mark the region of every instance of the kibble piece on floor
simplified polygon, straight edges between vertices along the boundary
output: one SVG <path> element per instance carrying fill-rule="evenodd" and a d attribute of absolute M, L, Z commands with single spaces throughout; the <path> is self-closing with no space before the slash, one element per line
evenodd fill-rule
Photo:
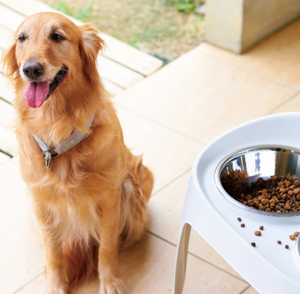
<path fill-rule="evenodd" d="M 242 222 L 241 227 L 245 227 L 245 224 L 243 223 Z"/>
<path fill-rule="evenodd" d="M 295 235 L 291 235 L 288 237 L 292 240 L 295 240 L 296 239 Z"/>
<path fill-rule="evenodd" d="M 257 236 L 261 236 L 261 231 L 256 231 L 253 233 Z"/>
<path fill-rule="evenodd" d="M 260 226 L 259 228 L 260 230 L 264 230 L 264 226 Z"/>
<path fill-rule="evenodd" d="M 285 245 L 285 248 L 288 249 L 289 249 L 289 245 Z"/>
<path fill-rule="evenodd" d="M 250 244 L 254 247 L 256 247 L 256 243 L 254 242 L 253 242 Z"/>
<path fill-rule="evenodd" d="M 298 237 L 299 233 L 297 230 L 294 234 L 295 237 Z"/>
<path fill-rule="evenodd" d="M 242 220 L 239 216 L 237 219 L 240 223 Z"/>
<path fill-rule="evenodd" d="M 276 242 L 281 245 L 283 243 L 279 240 Z"/>

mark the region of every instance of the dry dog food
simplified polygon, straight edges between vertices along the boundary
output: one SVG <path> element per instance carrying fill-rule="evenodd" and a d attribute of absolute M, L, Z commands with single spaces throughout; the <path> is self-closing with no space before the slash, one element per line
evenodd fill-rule
<path fill-rule="evenodd" d="M 257 236 L 261 236 L 261 231 L 256 231 L 253 233 Z"/>
<path fill-rule="evenodd" d="M 297 238 L 293 235 L 291 235 L 288 237 L 292 240 L 295 240 Z"/>
<path fill-rule="evenodd" d="M 280 246 L 282 243 L 279 239 L 277 242 Z"/>
<path fill-rule="evenodd" d="M 243 223 L 242 222 L 241 227 L 245 227 L 245 224 Z"/>
<path fill-rule="evenodd" d="M 264 230 L 264 226 L 260 226 L 259 228 L 260 230 Z"/>
<path fill-rule="evenodd" d="M 287 213 L 300 211 L 300 180 L 294 176 L 289 175 L 282 177 L 274 175 L 270 179 L 266 180 L 262 178 L 258 178 L 256 182 L 252 182 L 251 186 L 246 185 L 247 172 L 243 171 L 239 171 L 237 170 L 229 174 L 223 174 L 221 178 L 222 185 L 228 194 L 241 203 L 255 209 L 263 210 L 268 212 Z"/>
<path fill-rule="evenodd" d="M 256 247 L 256 243 L 254 242 L 253 242 L 250 244 L 254 247 Z"/>
<path fill-rule="evenodd" d="M 237 219 L 240 223 L 242 220 L 239 216 Z"/>
<path fill-rule="evenodd" d="M 288 249 L 289 249 L 289 245 L 285 245 L 285 248 Z"/>

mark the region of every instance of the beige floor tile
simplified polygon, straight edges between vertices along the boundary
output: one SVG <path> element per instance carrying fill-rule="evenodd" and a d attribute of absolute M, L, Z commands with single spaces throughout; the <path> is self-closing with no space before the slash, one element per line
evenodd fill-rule
<path fill-rule="evenodd" d="M 169 293 L 172 288 L 175 257 L 176 248 L 169 244 L 151 235 L 147 235 L 140 243 L 130 248 L 125 252 L 121 254 L 121 262 L 123 265 L 121 271 L 122 276 L 127 283 L 128 293 Z M 205 293 L 238 293 L 247 284 L 219 270 L 192 256 L 189 256 L 187 270 L 186 280 L 184 292 L 189 294 L 196 293 Z M 132 275 L 133 270 L 137 275 Z"/>
<path fill-rule="evenodd" d="M 248 72 L 224 62 L 205 55 L 201 52 L 201 45 L 162 69 L 157 73 L 141 82 L 115 98 L 117 104 L 158 122 L 186 135 L 206 143 L 223 132 L 240 124 L 267 114 L 294 95 L 297 91 Z"/>
<path fill-rule="evenodd" d="M 202 150 L 203 144 L 194 141 L 157 124 L 125 110 L 119 109 L 118 114 L 123 130 L 126 145 L 131 149 L 134 154 L 144 154 L 144 163 L 154 172 L 155 178 L 155 183 L 154 192 L 160 189 L 187 170 L 192 167 L 194 161 L 198 153 Z"/>
<path fill-rule="evenodd" d="M 175 254 L 175 247 L 163 241 L 158 238 L 148 234 L 143 240 L 120 254 L 120 258 L 121 276 L 126 284 L 128 294 L 159 294 L 172 293 L 173 277 Z M 189 255 L 187 271 L 187 275 L 184 292 L 185 294 L 214 293 L 224 293 L 236 294 L 241 292 L 248 285 L 244 282 L 239 280 L 192 256 Z M 36 280 L 22 289 L 16 294 L 39 294 L 44 285 L 44 277 L 41 276 Z M 85 284 L 75 294 L 98 294 L 98 281 L 93 281 Z"/>
<path fill-rule="evenodd" d="M 281 82 L 294 87 L 300 88 L 300 82 L 299 78 L 300 74 L 300 57 L 299 53 L 300 49 L 300 39 L 296 37 L 300 34 L 300 21 L 298 20 L 260 43 L 242 55 L 237 55 L 207 44 L 201 47 L 203 53 L 222 59 L 239 66 Z"/>
<path fill-rule="evenodd" d="M 150 217 L 151 217 L 149 231 L 175 244 L 177 244 L 179 230 L 185 197 L 188 186 L 190 175 L 190 171 L 165 188 L 150 199 L 149 203 Z M 219 254 L 199 235 L 192 229 L 189 247 L 189 251 L 199 257 L 220 268 L 242 279 L 242 278 Z"/>
<path fill-rule="evenodd" d="M 248 288 L 245 292 L 242 293 L 245 294 L 259 294 L 258 290 L 257 292 L 253 287 Z"/>
<path fill-rule="evenodd" d="M 1 238 L 0 247 L 0 294 L 11 294 L 22 286 L 38 274 L 43 271 L 44 261 L 44 253 L 40 241 L 34 228 L 34 221 L 30 212 L 29 203 L 26 193 L 25 185 L 20 176 L 18 165 L 8 162 L 0 166 L 0 235 L 5 237 Z"/>
<path fill-rule="evenodd" d="M 296 96 L 276 109 L 271 113 L 276 113 L 289 112 L 299 112 L 300 110 L 300 95 L 296 95 Z"/>

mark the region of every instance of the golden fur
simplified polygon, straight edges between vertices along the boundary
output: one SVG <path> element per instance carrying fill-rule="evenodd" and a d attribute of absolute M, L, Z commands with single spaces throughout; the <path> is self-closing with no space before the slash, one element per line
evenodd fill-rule
<path fill-rule="evenodd" d="M 100 293 L 125 293 L 125 288 L 118 271 L 118 249 L 131 245 L 142 237 L 146 230 L 148 221 L 147 202 L 151 194 L 153 183 L 152 173 L 143 165 L 141 157 L 133 156 L 124 143 L 122 130 L 114 108 L 102 85 L 96 66 L 96 57 L 104 45 L 96 30 L 89 25 L 77 26 L 65 17 L 55 13 L 39 13 L 27 18 L 20 26 L 15 34 L 15 42 L 3 57 L 3 63 L 15 89 L 16 95 L 14 106 L 17 114 L 16 131 L 19 148 L 21 174 L 28 187 L 33 200 L 34 211 L 38 220 L 46 252 L 46 287 L 45 294 L 65 294 L 69 290 L 98 270 L 100 282 Z M 44 80 L 54 77 L 63 64 L 69 68 L 66 75 L 47 101 L 39 108 L 29 108 L 24 98 L 24 91 L 28 84 L 28 80 L 21 71 L 27 61 L 36 61 L 42 64 L 45 70 Z M 59 157 L 52 160 L 51 169 L 46 169 L 42 152 L 31 134 L 35 134 L 50 146 L 55 146 L 69 137 L 75 129 L 87 132 L 85 128 L 89 117 L 94 113 L 95 117 L 88 135 L 81 143 Z M 65 36 L 66 40 L 59 42 L 52 41 L 50 35 L 55 31 Z M 17 39 L 21 32 L 26 38 L 23 43 Z"/>

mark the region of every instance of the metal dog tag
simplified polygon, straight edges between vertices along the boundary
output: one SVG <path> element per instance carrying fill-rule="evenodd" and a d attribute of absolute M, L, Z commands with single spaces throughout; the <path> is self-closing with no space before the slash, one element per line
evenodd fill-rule
<path fill-rule="evenodd" d="M 51 164 L 52 160 L 52 158 L 51 151 L 49 150 L 47 150 L 43 152 L 43 154 L 45 158 L 45 162 L 46 168 L 49 168 Z"/>

